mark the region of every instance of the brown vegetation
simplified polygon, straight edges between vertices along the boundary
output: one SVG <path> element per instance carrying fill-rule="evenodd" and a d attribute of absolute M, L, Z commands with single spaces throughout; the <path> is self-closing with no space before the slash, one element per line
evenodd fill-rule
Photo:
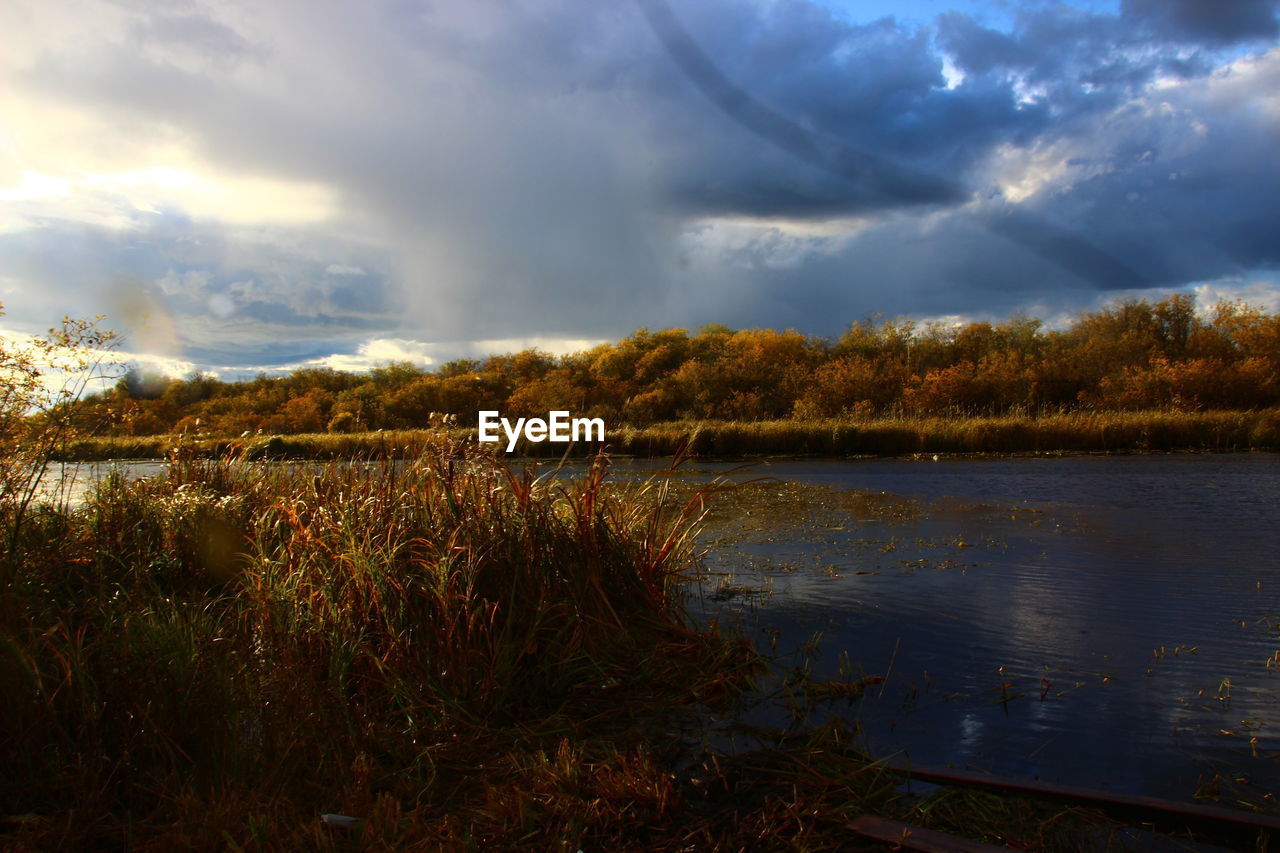
<path fill-rule="evenodd" d="M 667 457 L 683 453 L 702 458 L 733 458 L 759 456 L 814 456 L 834 458 L 945 453 L 970 454 L 1027 454 L 1261 450 L 1280 448 L 1280 410 L 1256 411 L 1206 411 L 1072 412 L 1034 417 L 1018 416 L 951 418 L 842 418 L 799 420 L 670 422 L 638 427 L 622 427 L 608 432 L 603 447 L 620 456 Z M 462 427 L 446 430 L 407 430 L 355 433 L 323 433 L 235 438 L 195 438 L 185 435 L 77 439 L 65 445 L 56 457 L 63 460 L 158 459 L 178 455 L 211 457 L 231 453 L 255 460 L 274 459 L 346 460 L 413 457 L 446 441 L 475 441 L 474 429 Z M 513 453 L 530 457 L 589 456 L 603 448 L 599 443 L 560 444 L 534 443 L 521 436 Z"/>
<path fill-rule="evenodd" d="M 93 410 L 113 415 L 113 436 L 175 433 L 211 435 L 333 433 L 425 428 L 432 412 L 455 412 L 461 425 L 472 425 L 480 409 L 496 409 L 511 417 L 541 415 L 556 408 L 605 419 L 611 428 L 693 420 L 739 421 L 1025 416 L 1084 411 L 1162 411 L 1257 410 L 1280 404 L 1280 318 L 1240 303 L 1219 303 L 1206 316 L 1196 312 L 1193 297 L 1176 294 L 1159 302 L 1125 301 L 1082 316 L 1067 330 L 1045 332 L 1039 320 L 1018 317 L 1001 322 L 917 327 L 906 319 L 856 322 L 835 342 L 787 331 L 709 326 L 692 335 L 684 329 L 640 330 L 624 340 L 558 358 L 532 349 L 479 361 L 454 361 L 429 371 L 404 363 L 387 365 L 359 375 L 314 368 L 232 384 L 198 374 L 182 381 L 132 374 L 86 404 Z"/>

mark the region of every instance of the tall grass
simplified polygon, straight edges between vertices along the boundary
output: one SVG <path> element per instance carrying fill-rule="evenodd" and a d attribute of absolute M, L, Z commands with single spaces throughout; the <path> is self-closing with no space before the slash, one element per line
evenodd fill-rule
<path fill-rule="evenodd" d="M 0 601 L 0 726 L 5 768 L 0 788 L 5 813 L 42 816 L 33 837 L 79 845 L 122 843 L 132 836 L 160 839 L 176 824 L 203 844 L 250 843 L 244 812 L 250 802 L 276 822 L 272 836 L 322 842 L 316 819 L 321 812 L 371 813 L 380 798 L 439 817 L 463 792 L 494 780 L 479 769 L 510 756 L 512 743 L 524 742 L 526 755 L 541 755 L 544 746 L 609 731 L 631 744 L 665 728 L 679 707 L 722 699 L 747 684 L 757 660 L 741 639 L 690 625 L 682 609 L 690 533 L 701 502 L 674 506 L 658 484 L 620 495 L 607 487 L 603 460 L 573 483 L 513 472 L 484 456 L 453 446 L 405 466 L 255 466 L 222 460 L 184 461 L 155 480 L 108 479 L 78 511 L 42 510 L 4 561 Z"/>
<path fill-rule="evenodd" d="M 173 456 L 184 458 L 220 458 L 230 456 L 251 460 L 287 459 L 364 460 L 392 458 L 411 459 L 474 435 L 474 430 L 456 429 L 452 430 L 406 430 L 359 433 L 324 433 L 289 435 L 240 437 L 194 436 L 187 434 L 83 438 L 71 442 L 53 458 L 63 461 L 90 461 L 114 459 L 158 459 Z"/>
<path fill-rule="evenodd" d="M 1280 447 L 1280 411 L 1272 410 L 1261 412 L 1074 412 L 1037 417 L 1023 416 L 842 420 L 676 423 L 617 433 L 614 442 L 618 452 L 632 452 L 642 455 L 668 455 L 685 441 L 689 452 L 699 456 L 808 455 L 835 457 L 929 453 L 1024 453 L 1266 449 Z"/>

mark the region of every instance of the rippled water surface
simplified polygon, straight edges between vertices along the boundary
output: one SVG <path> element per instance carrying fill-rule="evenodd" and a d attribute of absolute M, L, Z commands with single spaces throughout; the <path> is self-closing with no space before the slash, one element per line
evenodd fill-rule
<path fill-rule="evenodd" d="M 765 643 L 775 630 L 784 651 L 822 632 L 815 673 L 835 676 L 841 652 L 868 674 L 888 676 L 856 704 L 833 705 L 829 712 L 859 716 L 873 749 L 924 765 L 957 767 L 1184 799 L 1215 776 L 1238 780 L 1258 794 L 1280 790 L 1280 621 L 1280 455 L 1242 454 L 919 461 L 783 462 L 754 468 L 776 480 L 741 488 L 710 521 L 708 565 L 722 574 L 710 608 L 740 613 L 745 627 Z"/>

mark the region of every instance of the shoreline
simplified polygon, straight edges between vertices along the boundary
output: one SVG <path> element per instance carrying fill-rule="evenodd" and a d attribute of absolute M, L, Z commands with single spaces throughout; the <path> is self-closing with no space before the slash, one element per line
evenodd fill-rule
<path fill-rule="evenodd" d="M 660 423 L 642 427 L 621 426 L 606 432 L 606 441 L 569 444 L 537 443 L 521 437 L 512 454 L 497 453 L 499 458 L 527 459 L 584 458 L 605 449 L 616 457 L 667 458 L 683 454 L 703 460 L 769 458 L 842 459 L 929 456 L 963 457 L 1271 451 L 1280 449 L 1280 409 L 1256 411 L 1068 413 L 1035 417 L 1007 416 L 997 417 L 787 421 L 709 421 Z M 474 427 L 354 433 L 312 433 L 231 437 L 175 435 L 87 438 L 72 442 L 52 460 L 66 462 L 163 459 L 173 456 L 238 456 L 252 460 L 412 458 L 443 443 L 475 442 Z"/>

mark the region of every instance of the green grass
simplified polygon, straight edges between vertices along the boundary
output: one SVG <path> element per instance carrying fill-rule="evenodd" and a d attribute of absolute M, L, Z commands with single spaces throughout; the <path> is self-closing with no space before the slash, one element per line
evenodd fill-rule
<path fill-rule="evenodd" d="M 1280 449 L 1280 410 L 1261 411 L 1151 412 L 1079 412 L 1037 416 L 791 420 L 748 422 L 709 421 L 664 423 L 643 427 L 622 426 L 608 430 L 606 446 L 613 454 L 646 457 L 672 457 L 684 450 L 697 457 L 812 456 L 835 458 L 942 453 L 1012 453 L 1218 451 Z M 231 439 L 168 436 L 86 439 L 71 444 L 61 456 L 67 460 L 163 458 L 170 454 L 214 456 L 236 451 L 252 459 L 342 459 L 411 458 L 441 442 L 475 440 L 475 429 L 457 428 L 449 430 L 415 430 L 346 434 L 309 434 Z M 521 437 L 514 453 L 521 456 L 557 458 L 566 452 L 566 444 L 530 443 Z M 584 442 L 568 449 L 571 456 L 584 457 L 598 452 L 600 445 Z"/>

